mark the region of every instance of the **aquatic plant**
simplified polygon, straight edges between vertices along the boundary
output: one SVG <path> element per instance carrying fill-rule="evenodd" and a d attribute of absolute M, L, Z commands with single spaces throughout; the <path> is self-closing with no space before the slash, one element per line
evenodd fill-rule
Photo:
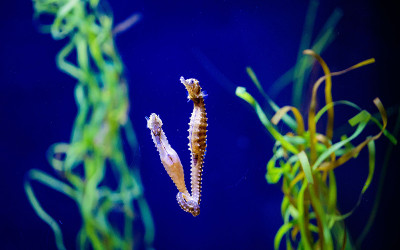
<path fill-rule="evenodd" d="M 267 162 L 266 182 L 275 184 L 282 180 L 282 189 L 284 196 L 281 206 L 281 212 L 284 222 L 275 236 L 274 247 L 278 249 L 283 236 L 286 240 L 286 246 L 289 250 L 296 246 L 308 249 L 318 247 L 322 249 L 345 248 L 350 246 L 345 226 L 343 220 L 351 215 L 360 202 L 363 195 L 369 187 L 373 177 L 375 168 L 375 142 L 383 133 L 393 144 L 397 143 L 396 139 L 385 129 L 387 124 L 387 114 L 379 98 L 373 100 L 380 113 L 382 122 L 357 105 L 347 100 L 333 101 L 331 93 L 332 83 L 332 77 L 343 74 L 351 70 L 373 63 L 374 59 L 368 59 L 341 71 L 331 72 L 322 58 L 312 50 L 304 50 L 303 54 L 311 56 L 319 62 L 324 72 L 324 76 L 320 77 L 314 84 L 307 117 L 308 129 L 306 130 L 304 118 L 298 109 L 293 106 L 278 107 L 277 111 L 273 117 L 269 119 L 257 101 L 242 87 L 236 88 L 236 95 L 250 104 L 255 110 L 261 122 L 272 136 L 275 141 L 272 158 Z M 367 146 L 369 154 L 369 172 L 357 202 L 352 210 L 344 214 L 339 211 L 337 204 L 337 187 L 334 169 L 357 157 L 361 150 Z M 334 105 L 344 105 L 354 110 L 356 115 L 347 121 L 355 129 L 351 135 L 333 136 Z M 380 133 L 368 137 L 356 146 L 351 143 L 354 139 L 360 136 L 370 122 L 375 123 L 380 129 Z M 325 81 L 325 106 L 317 111 L 317 90 Z M 327 123 L 325 133 L 317 132 L 317 125 L 321 117 L 327 113 Z M 283 136 L 275 127 L 282 120 L 292 129 Z M 266 95 L 254 72 L 248 67 L 248 72 L 254 83 L 261 92 Z M 293 113 L 294 118 L 288 115 L 289 111 Z M 339 141 L 332 140 L 340 137 Z M 266 101 L 272 101 L 268 97 Z"/>
<path fill-rule="evenodd" d="M 325 249 L 353 247 L 344 223 L 344 219 L 351 215 L 359 204 L 363 195 L 368 188 L 373 178 L 375 167 L 375 146 L 374 141 L 383 134 L 388 137 L 392 144 L 397 144 L 395 137 L 386 130 L 387 120 L 387 114 L 380 101 L 377 97 L 374 101 L 379 111 L 378 115 L 372 115 L 355 104 L 347 100 L 333 101 L 331 93 L 332 82 L 331 77 L 339 75 L 374 62 L 371 58 L 339 72 L 331 72 L 325 62 L 319 55 L 333 40 L 335 35 L 334 27 L 343 14 L 339 9 L 335 10 L 323 27 L 313 43 L 311 43 L 311 36 L 317 11 L 318 1 L 311 0 L 307 14 L 296 64 L 271 85 L 267 94 L 259 82 L 253 70 L 248 66 L 247 73 L 274 113 L 266 109 L 262 109 L 259 103 L 242 87 L 237 87 L 235 94 L 253 106 L 260 120 L 275 140 L 272 159 L 268 161 L 266 177 L 267 182 L 276 184 L 282 179 L 282 189 L 284 196 L 281 206 L 281 212 L 284 223 L 277 232 L 274 242 L 274 247 L 278 249 L 284 237 L 287 249 L 298 247 L 308 249 L 315 247 Z M 359 153 L 365 146 L 369 150 L 369 170 L 367 178 L 358 200 L 352 210 L 344 214 L 340 213 L 337 204 L 337 187 L 334 170 L 352 158 L 357 158 Z M 350 136 L 344 134 L 340 136 L 334 135 L 333 121 L 335 105 L 346 105 L 355 111 L 355 116 L 349 120 L 350 125 L 356 128 Z M 304 84 L 310 75 L 315 59 L 319 62 L 323 69 L 325 75 L 315 83 L 312 92 L 311 101 L 302 100 L 304 93 Z M 379 203 L 379 199 L 386 170 L 391 147 L 389 147 L 382 169 L 379 188 L 372 212 L 366 226 L 357 241 L 358 247 L 367 234 L 374 220 Z M 292 106 L 279 107 L 270 96 L 274 97 L 292 83 Z M 361 143 L 356 146 L 351 145 L 353 140 L 360 136 L 369 122 L 376 123 L 381 130 L 377 135 L 368 137 Z M 325 106 L 317 111 L 317 90 L 325 81 Z M 317 132 L 317 124 L 325 113 L 327 113 L 327 122 L 325 134 Z M 281 120 L 292 130 L 283 135 L 274 126 Z M 304 119 L 300 111 L 308 107 L 307 117 L 308 129 L 306 131 Z M 395 135 L 400 127 L 400 119 L 397 120 Z M 287 115 L 289 111 L 293 113 L 294 117 Z M 378 117 L 381 116 L 382 125 Z"/>
<path fill-rule="evenodd" d="M 28 198 L 38 216 L 52 228 L 58 249 L 65 249 L 61 230 L 57 222 L 44 210 L 36 197 L 32 187 L 32 181 L 36 181 L 69 197 L 76 203 L 82 219 L 82 225 L 77 237 L 77 249 L 127 249 L 151 247 L 154 235 L 153 221 L 146 201 L 144 197 L 138 168 L 127 164 L 129 155 L 125 153 L 123 144 L 130 146 L 130 158 L 136 158 L 138 148 L 135 133 L 128 115 L 129 108 L 128 87 L 123 75 L 123 65 L 115 47 L 113 36 L 113 20 L 110 11 L 104 7 L 105 2 L 97 0 L 34 0 L 35 19 L 39 22 L 51 20 L 51 24 L 40 24 L 40 30 L 51 33 L 53 39 L 66 39 L 67 43 L 57 55 L 57 64 L 60 69 L 77 80 L 74 96 L 79 110 L 73 126 L 70 143 L 57 143 L 50 147 L 47 154 L 49 162 L 60 178 L 54 177 L 40 170 L 32 169 L 27 173 L 24 186 Z M 122 223 L 115 223 L 110 217 L 116 214 L 124 219 Z M 113 187 L 108 185 L 107 178 L 113 178 L 117 186 Z"/>

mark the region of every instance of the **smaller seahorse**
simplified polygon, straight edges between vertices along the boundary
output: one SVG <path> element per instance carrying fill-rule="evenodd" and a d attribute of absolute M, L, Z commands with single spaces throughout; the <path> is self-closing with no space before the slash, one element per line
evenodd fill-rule
<path fill-rule="evenodd" d="M 181 76 L 180 81 L 186 88 L 188 92 L 188 99 L 193 100 L 194 106 L 189 125 L 189 149 L 191 152 L 191 196 L 185 186 L 183 166 L 180 161 L 179 157 L 175 151 L 170 145 L 162 128 L 162 122 L 159 116 L 153 113 L 147 120 L 147 126 L 151 131 L 153 141 L 160 155 L 161 162 L 178 189 L 178 193 L 176 197 L 178 203 L 184 211 L 189 212 L 196 217 L 200 212 L 200 202 L 201 184 L 204 158 L 206 149 L 206 135 L 207 121 L 205 109 L 204 98 L 205 94 L 201 90 L 198 79 L 185 79 Z"/>
<path fill-rule="evenodd" d="M 152 113 L 147 120 L 147 126 L 151 131 L 152 138 L 158 152 L 159 152 L 161 161 L 165 169 L 175 184 L 179 191 L 189 196 L 184 180 L 184 174 L 183 167 L 181 163 L 180 159 L 175 150 L 171 147 L 163 130 L 162 129 L 162 121 L 157 114 Z"/>

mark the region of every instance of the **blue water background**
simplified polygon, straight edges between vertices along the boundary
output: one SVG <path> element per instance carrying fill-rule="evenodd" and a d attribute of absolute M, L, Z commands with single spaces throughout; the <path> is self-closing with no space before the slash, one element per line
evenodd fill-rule
<path fill-rule="evenodd" d="M 282 196 L 280 185 L 268 185 L 265 179 L 266 162 L 272 155 L 273 142 L 249 105 L 234 95 L 235 85 L 245 86 L 257 99 L 261 98 L 245 71 L 246 66 L 251 66 L 266 89 L 295 63 L 307 8 L 307 1 L 140 1 L 116 0 L 110 2 L 117 24 L 136 12 L 141 13 L 142 19 L 136 26 L 115 38 L 118 49 L 125 64 L 131 99 L 130 116 L 137 134 L 140 148 L 140 166 L 145 194 L 153 215 L 156 231 L 154 245 L 155 249 L 272 249 L 275 234 L 281 224 L 280 207 Z M 0 200 L 0 249 L 55 249 L 53 232 L 35 214 L 23 191 L 23 176 L 29 169 L 36 168 L 55 175 L 46 160 L 45 153 L 49 146 L 55 142 L 68 141 L 77 109 L 73 97 L 75 80 L 59 71 L 55 64 L 55 56 L 66 41 L 55 41 L 47 34 L 40 34 L 34 26 L 32 2 L 17 0 L 0 2 Z M 386 1 L 323 1 L 318 8 L 315 31 L 320 30 L 328 17 L 337 6 L 345 13 L 336 30 L 336 40 L 322 55 L 333 71 L 340 70 L 370 57 L 376 57 L 377 63 L 334 79 L 333 96 L 335 100 L 344 99 L 351 100 L 376 113 L 372 100 L 378 95 L 387 108 L 398 104 L 399 94 L 393 89 L 398 83 L 399 38 L 394 37 L 399 28 L 398 19 L 393 6 Z M 146 125 L 145 117 L 154 112 L 160 115 L 170 142 L 180 156 L 189 181 L 189 153 L 187 149 L 187 130 L 192 104 L 187 102 L 185 89 L 179 82 L 179 76 L 198 78 L 208 94 L 206 105 L 209 119 L 208 146 L 204 169 L 201 214 L 195 218 L 181 210 L 175 200 L 176 190 L 161 164 Z M 365 249 L 387 248 L 400 241 L 398 208 L 392 203 L 399 198 L 399 165 L 396 159 L 400 152 L 397 147 L 392 158 L 385 185 L 385 189 L 376 222 L 365 242 Z M 75 204 L 56 192 L 35 184 L 35 189 L 44 207 L 59 222 L 68 249 L 75 249 L 75 237 L 81 221 Z M 337 170 L 338 196 L 341 212 L 349 211 L 355 204 L 368 172 L 367 154 L 363 152 L 358 159 Z M 355 239 L 364 227 L 374 200 L 382 163 L 388 140 L 382 138 L 377 144 L 377 171 L 371 186 L 354 215 L 345 220 L 350 233 Z M 280 107 L 291 103 L 291 91 L 287 88 L 274 99 Z M 335 126 L 345 123 L 351 114 L 343 108 L 337 108 Z M 288 131 L 286 127 L 278 126 L 282 132 Z M 377 129 L 371 129 L 370 133 L 377 133 Z"/>

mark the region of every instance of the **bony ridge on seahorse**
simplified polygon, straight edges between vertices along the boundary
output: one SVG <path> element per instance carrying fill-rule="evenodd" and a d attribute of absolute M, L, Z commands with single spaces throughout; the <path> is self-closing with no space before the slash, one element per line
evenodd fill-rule
<path fill-rule="evenodd" d="M 190 119 L 188 133 L 189 131 L 189 149 L 191 153 L 191 195 L 188 191 L 185 184 L 183 167 L 178 155 L 170 145 L 162 128 L 163 123 L 159 116 L 153 113 L 147 120 L 147 126 L 151 131 L 151 135 L 154 143 L 159 153 L 161 161 L 168 174 L 171 178 L 179 191 L 176 197 L 179 205 L 185 211 L 190 213 L 196 217 L 200 212 L 200 206 L 201 186 L 203 166 L 206 147 L 206 143 L 207 121 L 204 101 L 205 93 L 202 91 L 198 80 L 192 78 L 185 80 L 182 76 L 179 81 L 184 85 L 188 92 L 188 99 L 193 101 L 194 106 L 192 114 Z"/>

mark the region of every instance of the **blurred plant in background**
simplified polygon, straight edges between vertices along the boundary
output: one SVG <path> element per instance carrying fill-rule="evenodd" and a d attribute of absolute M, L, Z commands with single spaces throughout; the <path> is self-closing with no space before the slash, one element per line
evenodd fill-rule
<path fill-rule="evenodd" d="M 374 59 L 366 60 L 339 72 L 331 72 L 326 64 L 319 54 L 333 39 L 333 30 L 336 23 L 341 16 L 340 11 L 335 11 L 312 46 L 311 41 L 312 28 L 316 13 L 317 1 L 311 1 L 302 38 L 298 60 L 295 66 L 285 74 L 269 89 L 275 95 L 289 84 L 293 82 L 293 106 L 285 106 L 280 108 L 265 92 L 252 69 L 248 67 L 246 71 L 275 114 L 270 120 L 269 114 L 264 111 L 256 100 L 242 87 L 237 87 L 236 95 L 250 104 L 255 110 L 260 120 L 275 141 L 272 157 L 267 164 L 266 182 L 275 184 L 282 180 L 282 189 L 284 196 L 281 206 L 281 213 L 284 223 L 277 232 L 274 242 L 274 246 L 277 250 L 285 237 L 287 249 L 297 248 L 306 249 L 350 249 L 354 248 L 344 224 L 344 219 L 351 215 L 359 204 L 363 195 L 369 187 L 373 177 L 375 168 L 375 142 L 383 133 L 395 146 L 397 139 L 385 129 L 387 124 L 387 113 L 378 97 L 373 101 L 379 111 L 380 116 L 374 116 L 348 100 L 333 101 L 331 92 L 332 84 L 331 78 L 357 68 L 373 63 Z M 368 176 L 355 206 L 351 211 L 343 214 L 339 211 L 337 201 L 337 186 L 334 170 L 359 154 L 364 147 L 368 147 L 369 157 L 369 169 Z M 322 67 L 324 75 L 316 81 L 313 87 L 307 117 L 308 131 L 305 125 L 304 116 L 300 112 L 298 107 L 305 104 L 306 100 L 300 100 L 304 92 L 304 83 L 310 74 L 313 63 L 312 58 L 316 59 Z M 345 105 L 354 111 L 354 117 L 348 120 L 349 124 L 356 128 L 350 136 L 344 134 L 334 137 L 334 105 Z M 351 142 L 360 136 L 370 122 L 377 124 L 381 131 L 373 136 L 369 136 L 355 147 Z M 325 82 L 325 106 L 317 111 L 317 91 L 320 85 Z M 317 122 L 327 112 L 327 123 L 325 133 L 317 132 Z M 281 120 L 292 130 L 283 135 L 274 126 Z M 367 229 L 371 226 L 377 209 L 374 207 Z M 360 245 L 368 231 L 364 231 L 356 244 Z M 294 118 L 288 115 L 289 110 L 293 113 Z M 375 202 L 380 203 L 378 198 Z M 311 55 L 307 57 L 302 54 Z"/>
<path fill-rule="evenodd" d="M 123 76 L 123 65 L 115 47 L 113 36 L 113 21 L 111 12 L 104 1 L 94 0 L 34 0 L 35 20 L 39 22 L 51 21 L 51 24 L 40 24 L 40 29 L 44 32 L 50 32 L 54 39 L 68 39 L 67 45 L 57 54 L 57 64 L 60 69 L 78 81 L 75 88 L 75 98 L 78 108 L 78 112 L 73 128 L 70 143 L 56 143 L 48 150 L 48 159 L 50 164 L 59 175 L 58 179 L 34 168 L 27 173 L 24 186 L 28 198 L 38 216 L 49 225 L 54 232 L 58 249 L 65 249 L 61 230 L 57 223 L 41 206 L 33 191 L 31 182 L 36 181 L 67 196 L 76 202 L 82 219 L 82 226 L 77 237 L 77 249 L 118 249 L 151 248 L 154 236 L 154 228 L 151 214 L 143 193 L 138 166 L 128 167 L 129 154 L 125 154 L 123 144 L 129 144 L 131 159 L 138 155 L 136 137 L 128 115 L 129 108 L 128 87 Z M 110 218 L 114 214 L 122 215 L 124 223 L 117 223 Z M 116 182 L 115 188 L 107 184 Z"/>

